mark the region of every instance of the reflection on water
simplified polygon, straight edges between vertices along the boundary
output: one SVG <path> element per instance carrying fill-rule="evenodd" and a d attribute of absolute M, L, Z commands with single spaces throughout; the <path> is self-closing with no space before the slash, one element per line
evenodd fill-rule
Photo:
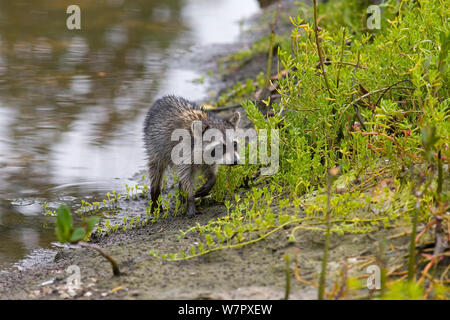
<path fill-rule="evenodd" d="M 76 197 L 99 196 L 113 189 L 122 189 L 127 179 L 145 166 L 141 137 L 142 124 L 144 113 L 155 97 L 168 93 L 180 94 L 195 99 L 206 95 L 205 88 L 191 81 L 201 75 L 180 63 L 172 64 L 171 58 L 192 51 L 195 46 L 231 42 L 239 33 L 239 20 L 256 12 L 259 6 L 256 0 L 95 0 L 80 0 L 76 2 L 81 8 L 81 30 L 66 30 L 66 9 L 73 1 L 28 0 L 0 1 L 0 265 L 15 260 L 34 248 L 47 246 L 54 238 L 51 220 L 43 216 L 43 200 L 49 200 L 55 206 L 62 202 L 71 203 Z"/>

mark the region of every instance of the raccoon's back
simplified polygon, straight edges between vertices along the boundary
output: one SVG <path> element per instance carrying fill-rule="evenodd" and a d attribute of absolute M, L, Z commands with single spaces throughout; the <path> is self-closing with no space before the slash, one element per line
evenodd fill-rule
<path fill-rule="evenodd" d="M 174 128 L 173 121 L 177 120 L 178 117 L 181 121 L 182 116 L 183 118 L 183 113 L 191 109 L 200 109 L 197 105 L 181 97 L 177 97 L 172 95 L 163 97 L 155 101 L 149 110 L 146 116 L 144 126 L 144 132 L 147 132 L 155 127 L 155 129 L 162 129 L 162 124 L 172 124 L 171 126 L 172 130 Z"/>
<path fill-rule="evenodd" d="M 172 145 L 178 143 L 171 141 L 172 132 L 176 129 L 183 129 L 190 130 L 191 121 L 203 119 L 206 114 L 198 106 L 198 105 L 183 98 L 170 95 L 172 96 L 166 96 L 155 101 L 147 113 L 144 124 L 144 140 L 147 151 L 149 155 L 161 156 L 161 153 L 165 153 L 170 150 Z"/>

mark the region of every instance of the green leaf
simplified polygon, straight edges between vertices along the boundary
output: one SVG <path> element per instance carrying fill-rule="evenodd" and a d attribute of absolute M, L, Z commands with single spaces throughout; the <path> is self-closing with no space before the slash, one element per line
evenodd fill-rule
<path fill-rule="evenodd" d="M 92 232 L 91 231 L 98 222 L 99 224 L 100 218 L 96 216 L 91 216 L 93 217 L 89 217 L 86 221 L 87 224 L 86 229 L 86 233 Z"/>
<path fill-rule="evenodd" d="M 294 235 L 292 234 L 291 234 L 288 239 L 288 241 L 292 243 L 296 242 L 296 239 Z"/>
<path fill-rule="evenodd" d="M 85 228 L 76 228 L 73 232 L 70 239 L 70 242 L 77 242 L 81 240 L 85 237 L 86 233 L 84 229 Z"/>
<path fill-rule="evenodd" d="M 56 234 L 60 243 L 64 243 L 70 240 L 73 228 L 72 225 L 72 216 L 69 209 L 64 205 L 62 205 L 57 209 Z"/>

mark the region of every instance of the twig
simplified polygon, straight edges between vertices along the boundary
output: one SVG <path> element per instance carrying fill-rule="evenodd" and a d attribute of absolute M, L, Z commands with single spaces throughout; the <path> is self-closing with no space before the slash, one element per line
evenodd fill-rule
<path fill-rule="evenodd" d="M 92 249 L 97 251 L 98 252 L 111 263 L 113 269 L 113 273 L 115 276 L 119 276 L 121 274 L 117 263 L 114 259 L 101 248 L 98 246 L 93 244 L 82 242 L 81 242 L 78 244 L 82 247 Z"/>
<path fill-rule="evenodd" d="M 385 89 L 385 90 L 379 98 L 375 104 L 376 105 L 378 105 L 381 100 L 388 90 L 389 90 L 393 87 L 399 84 L 404 82 L 408 82 L 412 85 L 413 85 L 412 81 L 408 80 L 410 79 L 404 79 L 406 80 L 402 80 L 391 85 Z"/>
<path fill-rule="evenodd" d="M 236 105 L 232 105 L 220 107 L 213 109 L 208 110 L 208 111 L 215 112 L 220 112 L 220 111 L 232 109 L 242 107 L 242 105 L 240 104 L 234 104 Z M 248 102 L 252 102 L 254 101 L 250 101 Z"/>
<path fill-rule="evenodd" d="M 408 231 L 405 231 L 407 232 L 403 232 L 387 237 L 388 241 L 389 240 L 405 236 L 410 234 L 412 232 Z"/>
<path fill-rule="evenodd" d="M 449 264 L 442 274 L 440 278 L 440 283 L 442 284 L 445 279 L 446 274 L 447 274 L 450 269 L 450 264 Z"/>
<path fill-rule="evenodd" d="M 440 195 L 442 191 L 443 177 L 443 172 L 442 161 L 441 150 L 439 150 L 438 153 L 438 184 L 436 193 L 437 195 L 438 200 L 440 199 Z"/>
<path fill-rule="evenodd" d="M 415 241 L 417 243 L 418 243 L 420 239 L 425 233 L 428 229 L 436 223 L 436 219 L 434 218 L 429 222 L 427 224 L 421 232 L 416 236 Z"/>
<path fill-rule="evenodd" d="M 418 156 L 414 154 L 409 153 L 409 152 L 402 148 L 395 138 L 392 137 L 386 134 L 377 132 L 364 132 L 359 131 L 355 132 L 351 132 L 352 134 L 359 133 L 364 136 L 371 135 L 378 135 L 383 137 L 389 140 L 394 143 L 399 150 L 399 154 L 403 161 L 404 157 L 404 153 L 415 160 L 419 159 L 418 158 Z"/>
<path fill-rule="evenodd" d="M 356 103 L 362 100 L 363 99 L 368 97 L 372 95 L 386 90 L 387 89 L 398 89 L 411 90 L 415 90 L 415 88 L 409 87 L 395 87 L 389 86 L 391 87 L 387 87 L 379 89 L 374 90 L 365 94 L 354 100 L 343 109 L 342 116 L 345 112 L 345 111 Z"/>
<path fill-rule="evenodd" d="M 216 247 L 206 250 L 203 252 L 198 252 L 192 255 L 184 257 L 179 258 L 177 257 L 169 259 L 171 261 L 184 261 L 190 259 L 196 258 L 213 252 L 225 249 L 238 248 L 255 243 L 262 240 L 266 238 L 289 225 L 295 223 L 299 223 L 305 220 L 310 217 L 304 217 L 306 218 L 301 218 L 288 221 L 274 228 L 270 231 L 262 235 L 257 238 L 253 239 L 247 241 L 234 244 L 228 244 L 224 246 Z M 188 230 L 195 229 L 194 227 Z"/>
<path fill-rule="evenodd" d="M 343 30 L 342 43 L 341 56 L 338 67 L 336 81 L 336 88 L 339 88 L 340 74 L 341 65 L 343 64 L 344 53 L 345 45 L 345 38 L 346 30 L 344 27 Z"/>
<path fill-rule="evenodd" d="M 400 277 L 400 278 L 395 280 L 391 282 L 389 283 L 391 284 L 395 284 L 393 283 L 399 282 L 407 278 L 408 275 L 406 273 L 404 276 Z"/>
<path fill-rule="evenodd" d="M 371 264 L 376 261 L 376 259 L 372 257 L 372 258 L 367 261 L 361 265 L 359 266 L 358 266 L 357 270 L 359 270 L 359 271 L 363 269 L 365 267 Z"/>
<path fill-rule="evenodd" d="M 430 293 L 433 287 L 433 282 L 431 282 L 424 296 L 424 300 L 427 300 Z"/>
<path fill-rule="evenodd" d="M 347 65 L 363 69 L 367 70 L 368 68 L 368 67 L 356 64 L 357 63 L 347 62 L 343 62 L 339 61 L 335 62 L 331 61 L 331 64 L 335 63 L 341 65 Z"/>
<path fill-rule="evenodd" d="M 424 281 L 425 277 L 429 278 L 433 279 L 432 278 L 428 273 L 428 272 L 435 263 L 434 258 L 425 266 L 425 267 L 423 271 L 421 272 L 422 276 L 421 277 L 418 281 L 419 285 L 420 284 Z"/>
<path fill-rule="evenodd" d="M 294 262 L 294 275 L 296 279 L 299 283 L 304 284 L 315 287 L 316 287 L 320 286 L 316 283 L 311 282 L 303 279 L 301 279 L 299 270 L 298 265 L 297 257 L 295 255 Z"/>
<path fill-rule="evenodd" d="M 343 272 L 341 285 L 339 289 L 339 290 L 334 297 L 336 301 L 337 300 L 341 297 L 344 292 L 346 286 L 348 274 L 347 264 L 345 260 L 343 267 L 342 268 L 342 274 Z"/>
<path fill-rule="evenodd" d="M 392 268 L 387 274 L 387 276 L 398 275 L 402 275 L 406 273 L 408 271 L 398 272 L 395 271 L 399 270 L 401 267 L 402 269 L 403 264 L 399 264 L 401 265 L 398 265 Z"/>
<path fill-rule="evenodd" d="M 382 174 L 383 174 L 385 169 L 388 169 L 388 167 L 384 167 L 375 174 L 373 175 L 362 183 L 354 187 L 349 193 L 353 193 L 354 192 L 359 188 L 367 184 L 374 179 Z"/>
<path fill-rule="evenodd" d="M 355 113 L 358 119 L 363 130 L 366 131 L 365 120 L 360 113 L 359 109 L 357 106 L 357 104 L 352 105 L 354 106 Z M 353 86 L 355 85 L 356 79 L 355 73 L 358 67 L 360 60 L 360 51 L 358 50 L 357 62 L 355 67 L 353 70 L 352 74 L 353 82 Z M 352 101 L 354 98 L 354 93 L 352 96 Z"/>
<path fill-rule="evenodd" d="M 399 272 L 393 272 L 387 275 L 390 276 L 402 276 L 407 275 L 408 271 L 406 269 L 405 271 Z"/>

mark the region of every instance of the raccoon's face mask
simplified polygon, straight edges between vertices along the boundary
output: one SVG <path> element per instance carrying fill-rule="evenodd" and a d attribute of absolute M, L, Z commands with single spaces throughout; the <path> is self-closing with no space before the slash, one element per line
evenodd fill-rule
<path fill-rule="evenodd" d="M 237 142 L 234 138 L 234 132 L 238 127 L 240 119 L 240 115 L 237 111 L 229 118 L 224 120 L 220 119 L 219 121 L 208 125 L 203 134 L 204 147 L 203 152 L 203 159 L 206 164 L 214 164 L 235 165 L 239 163 L 238 146 Z"/>

